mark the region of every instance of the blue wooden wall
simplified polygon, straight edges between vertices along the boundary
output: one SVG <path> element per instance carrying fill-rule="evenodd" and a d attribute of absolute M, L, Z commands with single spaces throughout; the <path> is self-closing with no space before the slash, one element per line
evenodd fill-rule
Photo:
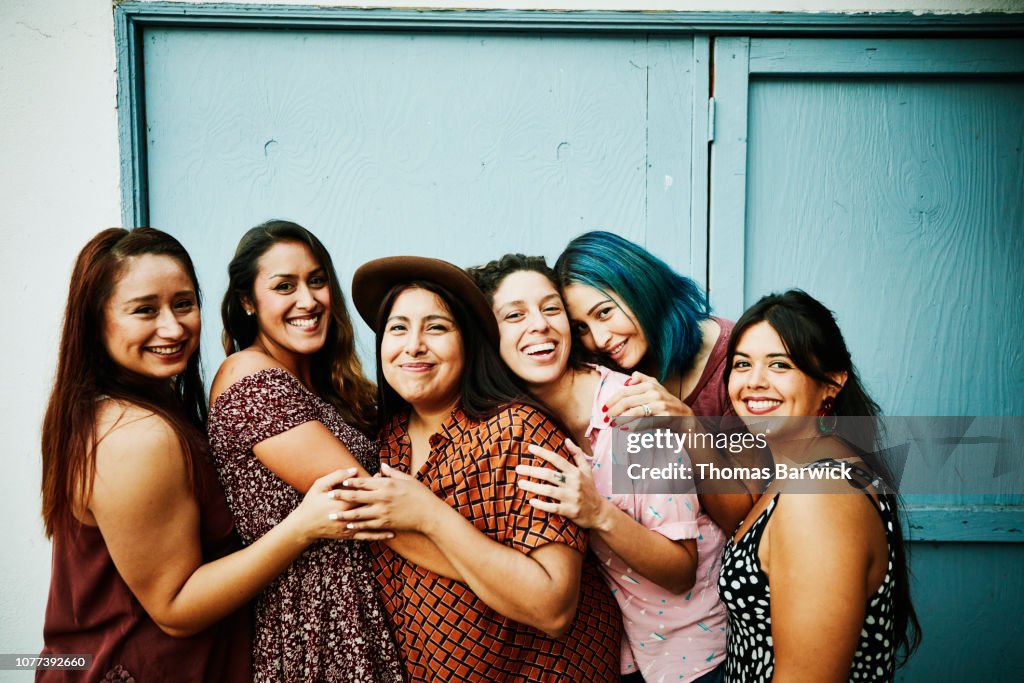
<path fill-rule="evenodd" d="M 1018 40 L 756 38 L 733 37 L 716 40 L 716 163 L 713 167 L 711 290 L 717 305 L 734 314 L 765 293 L 799 285 L 834 308 L 867 386 L 888 415 L 1024 415 L 1024 268 L 1024 45 Z M 925 636 L 921 650 L 899 677 L 904 680 L 1017 680 L 1024 667 L 1024 654 L 1017 646 L 1016 614 L 1024 604 L 1024 546 L 1020 545 L 1023 495 L 963 495 L 956 469 L 949 467 L 935 477 L 947 495 L 909 495 L 915 599 Z"/>
<path fill-rule="evenodd" d="M 330 248 L 343 279 L 371 257 L 404 253 L 442 257 L 462 265 L 478 264 L 512 250 L 555 256 L 573 235 L 599 225 L 644 242 L 653 226 L 684 246 L 669 254 L 677 267 L 690 272 L 691 113 L 693 56 L 691 39 L 667 41 L 643 36 L 506 35 L 485 33 L 426 33 L 199 30 L 175 28 L 146 31 L 144 69 L 150 223 L 181 236 L 193 253 L 210 301 L 223 295 L 226 264 L 243 230 L 270 217 L 287 217 L 311 228 Z M 204 340 L 208 358 L 215 361 L 219 324 L 211 315 Z"/>
<path fill-rule="evenodd" d="M 724 14 L 686 25 L 626 14 L 579 15 L 399 13 L 211 8 L 180 16 L 169 6 L 147 4 L 118 8 L 127 213 L 180 236 L 195 258 L 206 297 L 204 345 L 208 368 L 221 359 L 217 307 L 226 281 L 225 266 L 242 231 L 273 216 L 293 219 L 312 229 L 329 246 L 344 283 L 358 264 L 377 256 L 407 253 L 437 256 L 468 266 L 513 250 L 555 256 L 568 239 L 587 229 L 607 228 L 640 242 L 708 286 L 718 312 L 733 318 L 766 291 L 801 285 L 836 310 L 862 373 L 888 415 L 1024 414 L 1024 269 L 1024 50 L 1015 38 L 886 37 L 870 32 L 906 31 L 917 19 L 787 18 L 804 37 L 772 37 L 764 19 L 748 18 L 745 34 Z M 1024 667 L 1024 650 L 1015 647 L 1017 614 L 1024 609 L 1022 497 L 950 496 L 911 500 L 915 594 L 927 639 L 901 680 L 1013 680 Z M 369 333 L 359 323 L 364 359 L 373 358 Z M 826 35 L 838 27 L 858 37 Z M 959 19 L 977 30 L 983 19 Z M 935 22 L 956 29 L 955 18 Z"/>

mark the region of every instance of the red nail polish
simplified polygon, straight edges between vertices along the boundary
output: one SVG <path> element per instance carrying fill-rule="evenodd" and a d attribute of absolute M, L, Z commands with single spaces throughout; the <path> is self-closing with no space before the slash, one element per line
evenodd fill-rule
<path fill-rule="evenodd" d="M 624 384 L 626 386 L 630 385 L 632 383 L 633 379 L 631 377 L 625 381 Z"/>
<path fill-rule="evenodd" d="M 607 412 L 608 411 L 608 407 L 605 405 L 602 406 L 602 411 L 605 412 Z"/>
<path fill-rule="evenodd" d="M 620 428 L 624 431 L 629 431 L 629 427 L 625 426 L 624 426 Z"/>
<path fill-rule="evenodd" d="M 604 422 L 608 423 L 610 419 L 609 416 L 605 415 L 603 419 L 604 419 Z"/>
<path fill-rule="evenodd" d="M 610 421 L 610 426 L 614 427 L 617 426 L 615 421 L 613 420 Z"/>

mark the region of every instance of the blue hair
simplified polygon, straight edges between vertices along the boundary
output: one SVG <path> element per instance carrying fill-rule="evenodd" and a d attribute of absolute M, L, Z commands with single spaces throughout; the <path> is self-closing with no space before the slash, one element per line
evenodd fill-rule
<path fill-rule="evenodd" d="M 554 267 L 560 288 L 572 284 L 583 284 L 593 287 L 606 295 L 613 294 L 631 311 L 648 342 L 646 364 L 656 372 L 659 380 L 689 371 L 702 345 L 700 322 L 710 317 L 710 307 L 702 290 L 694 281 L 677 273 L 663 261 L 640 246 L 622 237 L 606 231 L 591 231 L 572 239 L 558 259 Z"/>

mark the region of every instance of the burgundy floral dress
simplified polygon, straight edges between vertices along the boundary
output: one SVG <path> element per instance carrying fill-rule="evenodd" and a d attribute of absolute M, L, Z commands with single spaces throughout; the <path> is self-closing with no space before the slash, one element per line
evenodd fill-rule
<path fill-rule="evenodd" d="M 316 681 L 403 681 L 403 669 L 378 598 L 368 544 L 356 541 L 320 541 L 309 547 L 286 571 L 266 587 L 257 600 L 253 657 L 254 681 L 280 683 Z M 318 420 L 344 443 L 364 468 L 373 473 L 379 468 L 376 445 L 357 430 L 344 422 L 334 407 L 306 389 L 297 378 L 284 369 L 266 369 L 239 380 L 220 395 L 211 410 L 208 427 L 212 453 L 237 529 L 246 544 L 252 543 L 285 518 L 301 501 L 304 496 L 267 469 L 251 451 L 254 445 L 308 421 Z"/>

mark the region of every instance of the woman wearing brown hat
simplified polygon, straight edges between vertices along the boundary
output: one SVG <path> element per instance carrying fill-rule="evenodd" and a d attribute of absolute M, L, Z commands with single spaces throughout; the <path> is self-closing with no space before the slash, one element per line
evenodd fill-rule
<path fill-rule="evenodd" d="M 564 453 L 564 433 L 523 391 L 497 355 L 497 326 L 485 298 L 462 270 L 441 260 L 396 256 L 367 263 L 355 274 L 352 292 L 358 311 L 376 332 L 378 396 L 381 424 L 381 478 L 351 478 L 341 498 L 363 505 L 341 514 L 356 529 L 408 530 L 422 533 L 439 547 L 461 581 L 437 575 L 388 548 L 383 550 L 376 563 L 382 595 L 410 678 L 415 681 L 608 681 L 617 679 L 621 618 L 610 592 L 583 560 L 587 536 L 571 521 L 529 505 L 529 495 L 515 484 L 517 464 L 545 465 L 526 450 L 531 442 Z"/>

